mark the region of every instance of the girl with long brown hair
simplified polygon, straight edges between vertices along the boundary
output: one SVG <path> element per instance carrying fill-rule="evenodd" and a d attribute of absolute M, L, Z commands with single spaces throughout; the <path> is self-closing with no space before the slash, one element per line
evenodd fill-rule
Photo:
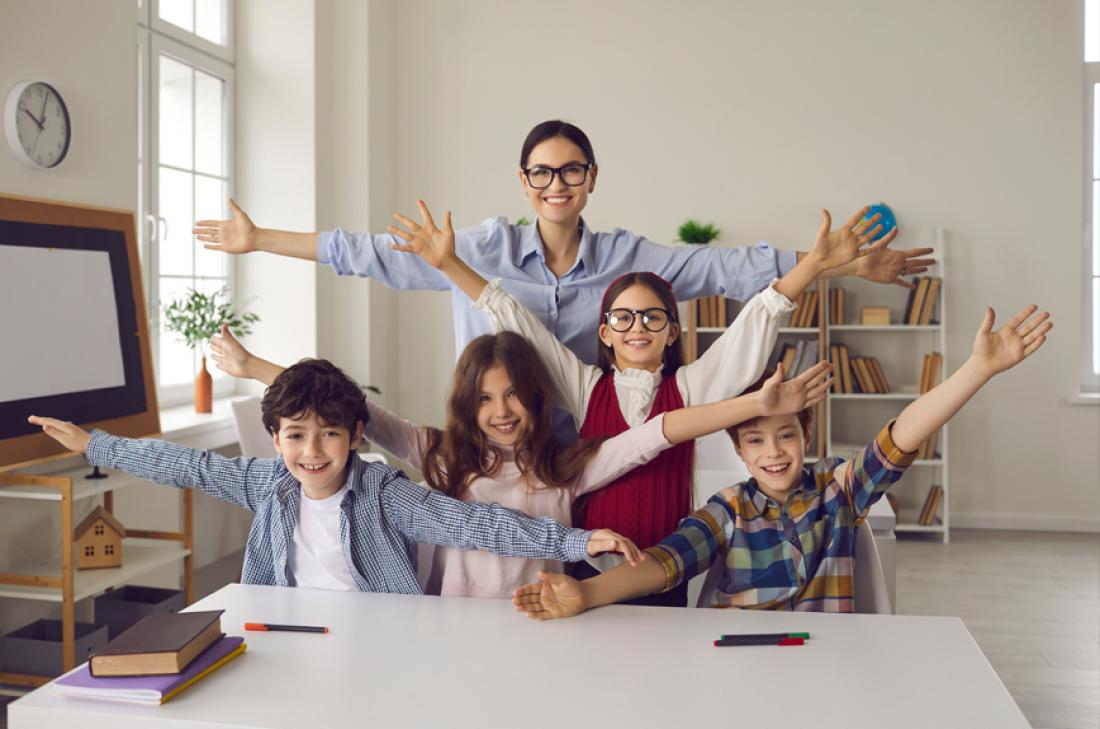
<path fill-rule="evenodd" d="M 828 365 L 823 364 L 788 382 L 773 381 L 767 392 L 661 414 L 643 424 L 607 438 L 580 440 L 565 446 L 555 443 L 551 425 L 554 398 L 550 377 L 533 345 L 516 333 L 506 332 L 475 338 L 463 352 L 456 367 L 444 429 L 417 426 L 369 401 L 365 437 L 423 473 L 430 486 L 458 499 L 496 504 L 535 516 L 550 517 L 569 526 L 574 500 L 603 487 L 669 448 L 761 414 L 794 412 L 823 398 L 828 385 Z M 562 563 L 547 560 L 498 557 L 489 553 L 437 547 L 426 592 L 453 596 L 510 597 L 517 587 L 537 579 L 539 572 L 562 572 Z M 224 329 L 211 343 L 214 362 L 229 374 L 270 382 L 282 368 L 251 355 Z M 592 538 L 633 556 L 636 548 L 614 532 L 600 528 Z"/>

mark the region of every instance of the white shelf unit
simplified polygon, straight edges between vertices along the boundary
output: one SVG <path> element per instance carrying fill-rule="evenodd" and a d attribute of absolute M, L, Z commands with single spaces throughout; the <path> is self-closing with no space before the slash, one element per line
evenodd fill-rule
<path fill-rule="evenodd" d="M 48 561 L 17 565 L 0 574 L 0 598 L 26 599 L 60 603 L 62 607 L 62 649 L 64 670 L 75 668 L 75 603 L 122 585 L 143 574 L 182 560 L 187 604 L 193 602 L 193 573 L 191 553 L 193 544 L 192 490 L 181 489 L 183 528 L 179 531 L 154 531 L 127 527 L 122 547 L 122 565 L 118 567 L 76 571 L 73 558 L 74 536 L 73 508 L 76 501 L 102 496 L 104 508 L 113 512 L 114 492 L 149 483 L 119 471 L 103 469 L 108 478 L 90 480 L 85 478 L 92 467 L 83 467 L 46 475 L 0 473 L 0 499 L 18 499 L 57 503 L 61 512 L 61 550 Z M 54 677 L 0 672 L 0 695 L 18 695 L 47 682 Z"/>
<path fill-rule="evenodd" d="M 941 382 L 946 369 L 947 349 L 946 291 L 947 287 L 945 234 L 942 229 L 935 229 L 932 245 L 938 263 L 923 275 L 940 277 L 942 281 L 933 310 L 933 323 L 926 325 L 899 324 L 868 326 L 856 324 L 828 325 L 828 315 L 824 318 L 825 345 L 823 351 L 827 357 L 831 344 L 847 344 L 853 354 L 878 357 L 891 386 L 891 392 L 886 394 L 849 394 L 830 392 L 826 405 L 826 439 L 828 456 L 850 457 L 857 453 L 889 419 L 896 416 L 905 405 L 919 397 L 918 384 L 923 354 L 935 351 L 944 355 L 936 381 Z M 910 469 L 890 491 L 900 503 L 896 532 L 936 534 L 947 544 L 950 536 L 949 429 L 946 424 L 939 433 L 935 458 L 915 460 Z M 831 286 L 844 288 L 853 298 L 846 306 L 846 321 L 858 320 L 860 306 L 881 306 L 890 303 L 892 321 L 903 319 L 909 291 L 900 287 L 890 287 L 845 278 L 826 282 Z M 917 519 L 931 484 L 939 484 L 943 489 L 938 522 L 931 525 L 920 525 Z M 828 312 L 828 295 L 821 297 Z M 857 433 L 863 440 L 851 437 Z"/>

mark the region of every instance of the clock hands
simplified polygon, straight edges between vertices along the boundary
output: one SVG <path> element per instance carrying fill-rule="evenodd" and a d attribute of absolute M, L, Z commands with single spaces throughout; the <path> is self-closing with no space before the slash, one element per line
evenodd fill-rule
<path fill-rule="evenodd" d="M 22 110 L 32 119 L 41 132 L 44 128 L 44 120 L 40 120 L 33 115 L 25 106 L 21 106 Z"/>

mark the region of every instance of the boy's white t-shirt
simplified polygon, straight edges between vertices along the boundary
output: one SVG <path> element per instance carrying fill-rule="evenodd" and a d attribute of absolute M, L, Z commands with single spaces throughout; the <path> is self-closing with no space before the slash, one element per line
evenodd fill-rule
<path fill-rule="evenodd" d="M 318 500 L 309 499 L 303 492 L 300 497 L 298 520 L 288 557 L 291 572 L 298 587 L 334 590 L 354 591 L 358 589 L 346 564 L 340 539 L 340 506 L 348 487 L 346 483 L 338 492 L 329 497 Z"/>

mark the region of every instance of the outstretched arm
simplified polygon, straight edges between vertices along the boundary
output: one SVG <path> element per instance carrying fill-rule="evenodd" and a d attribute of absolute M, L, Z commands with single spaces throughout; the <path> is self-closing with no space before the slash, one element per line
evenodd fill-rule
<path fill-rule="evenodd" d="M 260 228 L 256 227 L 250 218 L 231 198 L 229 204 L 232 218 L 225 220 L 200 220 L 195 223 L 193 233 L 206 249 L 235 254 L 261 251 L 308 260 L 317 260 L 317 232 L 303 233 Z"/>
<path fill-rule="evenodd" d="M 572 617 L 586 610 L 655 593 L 661 590 L 666 584 L 665 570 L 651 558 L 630 569 L 625 565 L 621 565 L 588 580 L 580 581 L 564 574 L 539 572 L 539 582 L 520 586 L 513 594 L 513 603 L 517 611 L 526 613 L 530 619 L 545 620 Z"/>
<path fill-rule="evenodd" d="M 233 377 L 256 380 L 269 386 L 285 368 L 269 361 L 261 359 L 245 349 L 229 330 L 227 324 L 222 324 L 221 333 L 210 338 L 211 358 L 217 367 Z"/>
<path fill-rule="evenodd" d="M 930 436 L 952 418 L 965 403 L 994 376 L 1017 365 L 1041 347 L 1053 325 L 1046 311 L 1036 315 L 1038 306 L 1032 305 L 1020 311 L 1005 325 L 996 331 L 992 329 L 995 317 L 993 308 L 987 308 L 984 319 L 975 338 L 971 356 L 964 364 L 942 383 L 906 407 L 898 417 L 891 431 L 894 442 L 902 451 L 914 451 Z"/>
<path fill-rule="evenodd" d="M 396 212 L 393 217 L 406 226 L 407 230 L 391 225 L 387 228 L 387 232 L 406 241 L 404 245 L 395 243 L 390 246 L 393 250 L 416 254 L 426 263 L 444 274 L 473 301 L 477 301 L 488 282 L 457 256 L 455 249 L 455 233 L 452 223 L 452 215 L 450 211 L 445 212 L 443 229 L 438 228 L 428 208 L 422 200 L 418 200 L 417 205 L 422 217 L 422 224 L 402 214 Z"/>

